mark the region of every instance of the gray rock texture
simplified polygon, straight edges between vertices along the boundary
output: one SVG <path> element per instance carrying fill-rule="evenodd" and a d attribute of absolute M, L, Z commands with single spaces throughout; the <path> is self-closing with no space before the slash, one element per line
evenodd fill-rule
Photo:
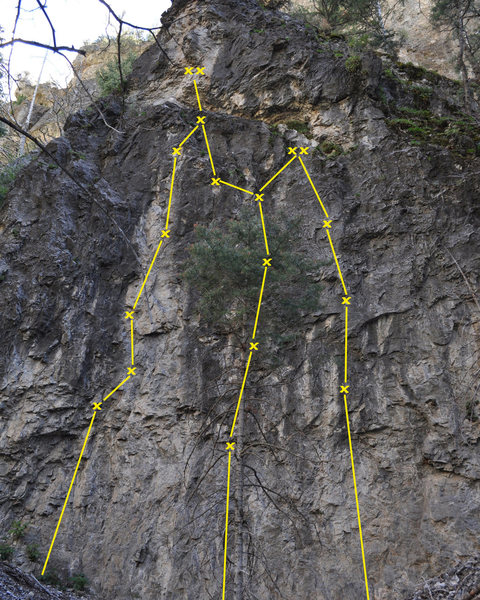
<path fill-rule="evenodd" d="M 164 227 L 172 167 L 172 149 L 192 130 L 198 113 L 191 76 L 183 76 L 185 66 L 205 66 L 198 82 L 217 176 L 243 188 L 258 189 L 287 161 L 287 146 L 310 146 L 305 162 L 333 220 L 332 236 L 352 302 L 349 318 L 349 408 L 371 600 L 401 600 L 422 581 L 479 552 L 480 469 L 477 394 L 479 366 L 479 162 L 443 147 L 413 144 L 387 127 L 379 85 L 400 102 L 400 91 L 382 80 L 381 59 L 369 54 L 362 57 L 362 72 L 351 74 L 336 53 L 346 49 L 341 40 L 322 43 L 294 19 L 260 8 L 254 1 L 209 0 L 184 3 L 167 15 L 160 41 L 171 61 L 154 45 L 137 60 L 124 116 L 120 100 L 105 100 L 103 108 L 112 130 L 91 109 L 75 114 L 65 125 L 65 136 L 49 144 L 50 153 L 97 197 L 97 205 L 45 155 L 38 156 L 21 173 L 0 214 L 1 332 L 4 350 L 0 356 L 0 521 L 5 532 L 14 518 L 29 524 L 25 541 L 38 543 L 45 557 L 90 420 L 93 402 L 101 399 L 125 377 L 130 358 L 129 333 L 125 312 L 133 303 Z M 196 225 L 235 217 L 249 199 L 234 188 L 210 186 L 212 171 L 200 131 L 186 143 L 175 174 L 170 239 L 163 245 L 135 314 L 136 376 L 106 402 L 97 416 L 48 566 L 63 574 L 85 572 L 96 599 L 218 599 L 221 593 L 227 456 L 224 449 L 248 353 L 198 319 L 196 293 L 180 277 Z M 246 552 L 244 600 L 365 598 L 364 581 L 341 385 L 343 381 L 343 293 L 325 233 L 319 204 L 297 160 L 266 189 L 263 210 L 267 216 L 286 211 L 302 223 L 298 247 L 320 266 L 314 276 L 323 286 L 320 310 L 287 327 L 297 341 L 275 348 L 273 360 L 253 359 L 245 391 L 245 510 L 243 528 Z M 234 548 L 239 529 L 232 502 L 226 597 L 233 598 Z M 441 113 L 450 110 L 455 103 L 439 86 L 431 100 Z M 327 139 L 342 145 L 346 152 L 334 158 L 313 149 Z M 130 245 L 100 206 L 116 219 Z M 262 318 L 268 318 L 268 282 Z M 26 569 L 27 561 L 19 551 L 16 561 Z"/>

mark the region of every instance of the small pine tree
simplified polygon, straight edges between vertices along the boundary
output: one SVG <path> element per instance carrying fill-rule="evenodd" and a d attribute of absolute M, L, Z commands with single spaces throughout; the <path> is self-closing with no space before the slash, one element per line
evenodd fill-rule
<path fill-rule="evenodd" d="M 344 27 L 348 25 L 357 24 L 371 18 L 376 14 L 377 6 L 376 0 L 313 0 L 313 6 L 315 11 L 325 22 L 326 26 L 333 30 Z"/>
<path fill-rule="evenodd" d="M 99 87 L 101 95 L 105 96 L 113 93 L 122 91 L 122 85 L 119 67 L 117 58 L 112 58 L 107 62 L 105 66 L 99 69 L 96 74 L 96 80 Z M 133 63 L 137 57 L 136 53 L 130 50 L 122 59 L 122 73 L 124 80 L 132 73 Z"/>
<path fill-rule="evenodd" d="M 185 264 L 184 277 L 199 293 L 198 309 L 203 320 L 223 332 L 239 331 L 242 335 L 249 322 L 255 317 L 263 274 L 262 262 L 266 255 L 263 238 L 263 230 L 258 212 L 249 208 L 241 210 L 238 219 L 231 219 L 224 224 L 216 223 L 195 228 L 195 243 L 189 248 L 189 257 Z M 298 249 L 300 222 L 282 216 L 278 219 L 265 218 L 265 222 L 272 262 L 268 269 L 261 314 L 263 334 L 280 332 L 296 324 L 304 313 L 319 310 L 321 286 L 314 281 L 313 273 L 318 270 L 318 264 L 307 259 Z"/>
<path fill-rule="evenodd" d="M 311 0 L 310 4 L 311 8 L 298 7 L 293 11 L 300 16 L 310 24 L 331 33 L 340 33 L 349 37 L 351 42 L 355 45 L 357 50 L 364 49 L 368 47 L 381 47 L 394 55 L 398 49 L 399 43 L 396 34 L 385 26 L 386 16 L 392 9 L 385 5 L 385 0 Z"/>
<path fill-rule="evenodd" d="M 253 329 L 264 271 L 263 260 L 266 256 L 262 226 L 257 205 L 252 204 L 240 211 L 237 218 L 195 227 L 195 241 L 190 248 L 183 276 L 199 293 L 197 308 L 202 320 L 221 333 L 237 334 L 241 345 L 247 351 L 246 337 Z M 261 342 L 255 361 L 263 372 L 280 364 L 282 342 L 289 341 L 302 331 L 302 322 L 305 315 L 319 310 L 321 302 L 321 287 L 315 276 L 321 263 L 309 260 L 301 250 L 302 235 L 300 219 L 293 220 L 284 214 L 264 217 L 272 265 L 268 267 L 255 341 Z M 248 475 L 250 467 L 248 457 L 266 442 L 267 452 L 272 448 L 263 430 L 273 425 L 246 406 L 246 397 L 239 403 L 235 426 L 235 457 L 232 469 L 231 493 L 232 511 L 230 518 L 235 525 L 235 541 L 232 554 L 234 589 L 232 597 L 242 600 L 248 595 L 244 593 L 250 558 L 256 553 L 246 541 L 249 537 L 248 520 L 248 496 L 244 491 L 251 482 Z M 225 423 L 226 415 L 233 416 L 232 406 L 225 408 L 222 393 L 207 412 L 200 436 L 215 430 L 219 422 Z M 250 438 L 245 444 L 245 433 L 250 431 L 254 421 L 254 431 L 262 431 L 261 439 Z M 217 461 L 203 465 L 203 474 L 199 479 L 200 486 Z M 238 383 L 239 388 L 243 371 L 239 376 Z M 285 332 L 291 338 L 285 341 Z M 294 501 L 287 501 L 289 507 Z"/>

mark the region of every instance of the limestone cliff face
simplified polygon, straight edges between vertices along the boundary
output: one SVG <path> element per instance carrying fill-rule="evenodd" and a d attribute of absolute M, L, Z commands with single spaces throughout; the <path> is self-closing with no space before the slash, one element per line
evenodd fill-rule
<path fill-rule="evenodd" d="M 59 161 L 90 189 L 123 230 L 140 259 L 140 266 L 114 223 L 57 168 L 41 156 L 24 170 L 0 214 L 1 327 L 4 351 L 0 355 L 1 473 L 0 520 L 5 531 L 14 518 L 29 522 L 27 541 L 36 541 L 45 557 L 91 416 L 93 405 L 124 379 L 129 360 L 129 330 L 124 311 L 132 305 L 164 226 L 172 167 L 172 149 L 192 130 L 198 113 L 191 78 L 183 75 L 185 66 L 205 66 L 205 76 L 197 78 L 218 177 L 244 188 L 258 189 L 287 161 L 287 146 L 309 146 L 308 167 L 333 220 L 332 235 L 352 301 L 349 322 L 350 416 L 371 599 L 400 600 L 424 577 L 429 578 L 479 551 L 480 467 L 478 409 L 475 398 L 479 365 L 478 297 L 479 250 L 478 160 L 435 145 L 414 145 L 387 126 L 379 89 L 395 98 L 400 92 L 383 77 L 380 59 L 367 54 L 358 73 L 347 71 L 340 41 L 322 46 L 291 18 L 260 9 L 254 1 L 212 0 L 173 4 L 160 40 L 171 62 L 154 45 L 137 61 L 124 117 L 120 100 L 111 99 L 102 107 L 114 130 L 89 110 L 68 119 L 64 136 L 48 145 Z M 201 135 L 193 135 L 177 163 L 171 217 L 171 238 L 163 245 L 135 315 L 136 374 L 98 413 L 49 563 L 58 573 L 85 573 L 97 599 L 205 599 L 221 595 L 226 475 L 225 443 L 244 369 L 246 354 L 198 320 L 196 295 L 179 276 L 197 224 L 235 217 L 246 201 L 245 194 L 225 186 L 212 188 L 210 163 Z M 317 598 L 332 600 L 365 597 L 364 584 L 343 401 L 338 392 L 342 382 L 343 332 L 342 290 L 324 231 L 320 206 L 297 163 L 267 188 L 263 208 L 266 214 L 280 214 L 282 208 L 302 222 L 301 249 L 320 265 L 315 276 L 323 285 L 321 310 L 293 326 L 298 341 L 276 349 L 275 361 L 253 360 L 245 392 L 245 538 L 248 556 L 245 567 L 245 599 Z M 456 103 L 437 87 L 429 101 L 445 115 Z M 332 138 L 347 151 L 336 157 L 312 149 Z M 227 597 L 232 599 L 233 554 L 229 555 Z M 231 549 L 236 545 L 235 503 L 232 499 Z M 292 126 L 300 121 L 308 127 L 310 140 Z"/>

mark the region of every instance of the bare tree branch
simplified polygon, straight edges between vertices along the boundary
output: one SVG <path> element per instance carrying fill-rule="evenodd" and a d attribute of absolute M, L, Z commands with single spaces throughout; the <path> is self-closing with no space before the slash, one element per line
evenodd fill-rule
<path fill-rule="evenodd" d="M 37 0 L 37 3 L 44 15 L 49 24 L 52 31 L 53 45 L 55 47 L 57 47 L 56 38 L 56 34 L 55 29 L 46 10 L 46 0 L 45 0 L 45 4 L 42 4 L 40 0 Z"/>
<path fill-rule="evenodd" d="M 72 45 L 71 47 L 65 46 L 54 46 L 32 40 L 26 40 L 22 38 L 15 38 L 8 41 L 0 44 L 0 48 L 10 46 L 16 43 L 21 43 L 50 50 L 56 53 L 60 53 L 62 51 L 69 51 L 77 53 L 86 56 L 86 51 L 75 47 Z"/>

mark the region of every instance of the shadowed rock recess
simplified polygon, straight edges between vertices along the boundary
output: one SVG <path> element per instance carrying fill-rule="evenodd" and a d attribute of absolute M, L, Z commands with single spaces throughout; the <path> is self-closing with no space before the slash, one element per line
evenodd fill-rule
<path fill-rule="evenodd" d="M 49 143 L 49 150 L 90 190 L 122 227 L 141 260 L 141 268 L 113 222 L 46 156 L 37 156 L 19 176 L 0 213 L 0 322 L 3 350 L 0 356 L 0 520 L 5 533 L 14 519 L 28 524 L 24 543 L 36 543 L 45 558 L 90 420 L 92 407 L 124 378 L 129 364 L 129 322 L 125 320 L 159 240 L 166 213 L 173 159 L 171 150 L 193 129 L 197 113 L 192 77 L 183 75 L 185 66 L 205 66 L 205 76 L 197 76 L 217 176 L 238 186 L 257 191 L 287 160 L 287 146 L 310 146 L 305 162 L 333 221 L 331 232 L 352 303 L 349 315 L 349 410 L 371 599 L 399 600 L 412 595 L 419 583 L 464 562 L 480 551 L 480 468 L 477 388 L 479 381 L 479 207 L 480 159 L 426 143 L 420 145 L 387 125 L 381 95 L 409 105 L 409 95 L 383 78 L 381 59 L 374 54 L 363 54 L 361 68 L 353 72 L 345 67 L 346 45 L 342 40 L 321 40 L 291 17 L 260 8 L 253 0 L 178 1 L 165 17 L 160 41 L 171 62 L 153 45 L 136 62 L 123 117 L 121 101 L 112 97 L 102 105 L 113 131 L 90 109 L 69 117 L 64 137 Z M 95 599 L 205 600 L 221 596 L 227 459 L 225 446 L 244 370 L 246 351 L 198 318 L 198 294 L 180 277 L 196 225 L 234 218 L 251 198 L 232 188 L 212 186 L 209 159 L 200 130 L 188 140 L 176 167 L 169 238 L 163 245 L 135 314 L 136 376 L 104 404 L 96 419 L 47 568 L 65 577 L 84 572 Z M 270 340 L 272 355 L 254 355 L 246 385 L 244 523 L 238 523 L 232 494 L 226 597 L 234 599 L 236 535 L 243 529 L 245 552 L 243 600 L 365 598 L 365 591 L 344 409 L 339 387 L 343 380 L 343 294 L 323 226 L 319 204 L 297 160 L 265 190 L 263 209 L 266 217 L 286 214 L 301 221 L 297 249 L 319 266 L 310 276 L 322 284 L 320 310 L 284 326 L 290 342 Z M 447 116 L 457 109 L 446 80 L 438 80 L 428 101 L 433 111 Z M 32 568 L 18 542 L 17 565 L 38 575 L 40 562 Z M 258 330 L 268 318 L 268 280 Z"/>

